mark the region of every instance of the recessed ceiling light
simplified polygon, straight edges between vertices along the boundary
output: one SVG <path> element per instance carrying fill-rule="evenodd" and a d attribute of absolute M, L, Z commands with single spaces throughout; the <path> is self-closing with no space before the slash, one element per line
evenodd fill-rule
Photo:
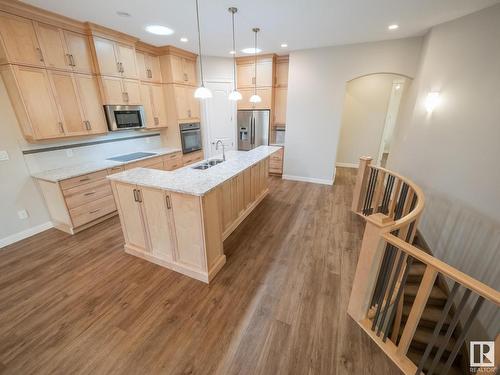
<path fill-rule="evenodd" d="M 171 29 L 167 27 L 159 25 L 149 25 L 147 26 L 146 26 L 145 30 L 153 34 L 160 35 L 170 35 L 174 33 L 175 32 Z"/>
<path fill-rule="evenodd" d="M 232 55 L 236 54 L 236 51 L 232 50 L 228 53 Z"/>
<path fill-rule="evenodd" d="M 286 43 L 282 43 L 281 46 L 281 48 L 287 48 L 288 46 L 288 44 Z"/>
<path fill-rule="evenodd" d="M 117 11 L 116 14 L 121 17 L 131 17 L 131 14 L 127 12 L 123 11 Z"/>
<path fill-rule="evenodd" d="M 189 41 L 188 38 L 184 37 L 181 37 L 180 40 L 181 42 L 185 43 Z"/>
<path fill-rule="evenodd" d="M 399 28 L 399 25 L 395 24 L 391 24 L 393 25 L 389 25 L 388 28 L 390 30 L 395 30 Z"/>
<path fill-rule="evenodd" d="M 245 53 L 246 54 L 250 54 L 259 53 L 263 51 L 261 49 L 257 48 L 249 47 L 251 48 L 246 48 L 241 50 L 241 52 Z"/>

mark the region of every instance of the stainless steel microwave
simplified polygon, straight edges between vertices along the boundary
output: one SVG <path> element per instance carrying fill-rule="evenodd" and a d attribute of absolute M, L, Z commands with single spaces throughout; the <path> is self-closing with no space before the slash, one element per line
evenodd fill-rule
<path fill-rule="evenodd" d="M 105 105 L 104 108 L 107 121 L 108 127 L 110 131 L 114 131 L 132 129 L 136 129 L 145 127 L 145 117 L 144 110 L 142 105 Z"/>

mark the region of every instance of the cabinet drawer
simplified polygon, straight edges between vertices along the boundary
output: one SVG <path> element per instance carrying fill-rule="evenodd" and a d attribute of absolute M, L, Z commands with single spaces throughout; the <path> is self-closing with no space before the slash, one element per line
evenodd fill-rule
<path fill-rule="evenodd" d="M 74 227 L 78 227 L 88 223 L 99 218 L 115 211 L 116 211 L 116 207 L 114 199 L 112 195 L 110 195 L 105 197 L 98 199 L 80 206 L 72 209 L 70 209 L 70 214 Z"/>
<path fill-rule="evenodd" d="M 164 170 L 164 165 L 163 161 L 160 161 L 160 162 L 150 165 L 147 166 L 147 168 L 153 169 Z"/>
<path fill-rule="evenodd" d="M 178 157 L 164 160 L 164 170 L 169 171 L 171 171 L 179 168 L 183 166 L 182 156 L 181 158 L 180 156 Z"/>
<path fill-rule="evenodd" d="M 180 158 L 182 157 L 182 153 L 180 152 L 174 152 L 176 153 L 172 153 L 170 154 L 164 155 L 164 160 Z"/>
<path fill-rule="evenodd" d="M 183 155 L 183 162 L 184 166 L 203 160 L 204 156 L 202 151 L 198 151 L 189 154 Z"/>
<path fill-rule="evenodd" d="M 108 175 L 111 175 L 117 173 L 123 172 L 126 169 L 122 166 L 119 166 L 110 168 L 107 169 Z"/>
<path fill-rule="evenodd" d="M 162 163 L 162 158 L 163 157 L 159 156 L 158 157 L 154 157 L 127 164 L 125 167 L 126 171 L 127 170 L 135 168 L 146 168 Z"/>
<path fill-rule="evenodd" d="M 86 184 L 100 180 L 105 179 L 107 175 L 107 171 L 105 170 L 96 172 L 76 177 L 64 180 L 60 182 L 60 185 L 63 190 L 74 188 L 74 187 Z"/>
<path fill-rule="evenodd" d="M 68 208 L 71 209 L 104 197 L 113 195 L 109 181 L 106 179 L 102 179 L 97 181 L 82 185 L 69 189 L 63 191 L 66 202 Z"/>

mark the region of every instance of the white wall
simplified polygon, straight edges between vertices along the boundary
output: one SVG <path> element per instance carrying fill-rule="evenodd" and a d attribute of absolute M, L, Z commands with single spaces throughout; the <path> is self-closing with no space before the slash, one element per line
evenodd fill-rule
<path fill-rule="evenodd" d="M 422 38 L 409 38 L 398 40 L 305 50 L 290 53 L 289 77 L 287 107 L 287 132 L 285 146 L 284 177 L 289 178 L 306 180 L 329 184 L 333 183 L 334 173 L 346 82 L 354 78 L 373 73 L 394 73 L 413 77 L 416 73 L 421 48 Z"/>
<path fill-rule="evenodd" d="M 357 166 L 361 155 L 370 155 L 375 159 L 378 155 L 386 122 L 392 92 L 395 81 L 401 81 L 401 76 L 390 74 L 374 74 L 355 79 L 347 83 L 341 122 L 341 126 L 336 165 L 341 166 Z M 403 92 L 402 88 L 399 93 Z"/>
<path fill-rule="evenodd" d="M 389 159 L 388 166 L 411 178 L 424 189 L 427 200 L 423 218 L 420 228 L 436 256 L 497 289 L 500 289 L 500 144 L 500 4 L 482 11 L 433 28 L 427 36 L 418 73 L 405 102 L 402 106 L 394 143 Z M 497 333 L 500 328 L 500 314 L 497 307 L 483 312 L 482 322 L 492 335 Z M 424 100 L 430 90 L 441 91 L 442 103 L 429 116 L 424 107 Z"/>

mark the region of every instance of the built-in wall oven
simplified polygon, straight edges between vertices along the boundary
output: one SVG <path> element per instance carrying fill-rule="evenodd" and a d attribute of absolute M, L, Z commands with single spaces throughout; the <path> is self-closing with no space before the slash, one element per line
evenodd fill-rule
<path fill-rule="evenodd" d="M 114 131 L 132 129 L 143 128 L 145 125 L 145 119 L 144 110 L 142 105 L 105 105 L 104 108 L 108 125 L 109 131 Z"/>
<path fill-rule="evenodd" d="M 202 145 L 201 130 L 200 123 L 187 123 L 183 124 L 180 124 L 180 132 L 183 155 L 192 152 L 197 151 L 202 149 Z"/>

